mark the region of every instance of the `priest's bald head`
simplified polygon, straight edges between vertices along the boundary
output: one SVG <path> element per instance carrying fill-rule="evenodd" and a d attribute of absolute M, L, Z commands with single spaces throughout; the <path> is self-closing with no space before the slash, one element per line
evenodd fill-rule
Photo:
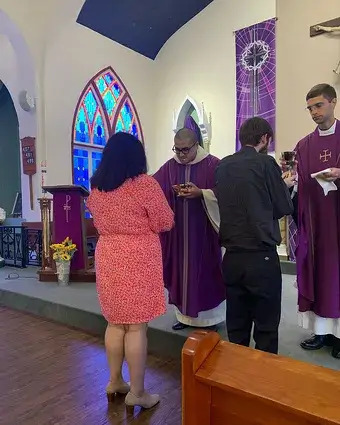
<path fill-rule="evenodd" d="M 183 164 L 187 164 L 194 160 L 196 157 L 199 144 L 198 139 L 196 133 L 192 130 L 187 128 L 183 128 L 178 130 L 175 136 L 174 141 L 174 145 L 173 150 L 176 154 L 179 160 Z"/>
<path fill-rule="evenodd" d="M 335 89 L 330 84 L 323 83 L 315 86 L 308 92 L 306 96 L 307 108 L 309 111 L 313 120 L 317 124 L 320 129 L 325 130 L 329 129 L 333 124 L 335 120 L 334 114 L 334 110 L 337 102 L 337 95 Z"/>

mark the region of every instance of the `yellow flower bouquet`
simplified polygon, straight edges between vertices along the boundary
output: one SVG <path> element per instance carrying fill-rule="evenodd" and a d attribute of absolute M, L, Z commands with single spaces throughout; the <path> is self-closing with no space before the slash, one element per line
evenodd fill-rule
<path fill-rule="evenodd" d="M 62 243 L 57 244 L 53 244 L 49 247 L 54 251 L 53 254 L 53 260 L 57 262 L 70 262 L 74 254 L 77 250 L 76 244 L 74 244 L 71 239 L 67 237 Z"/>

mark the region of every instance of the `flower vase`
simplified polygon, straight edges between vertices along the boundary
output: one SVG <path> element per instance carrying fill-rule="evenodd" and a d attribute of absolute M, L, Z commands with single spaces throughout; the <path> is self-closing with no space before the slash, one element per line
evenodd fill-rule
<path fill-rule="evenodd" d="M 57 261 L 56 264 L 58 280 L 58 284 L 62 286 L 67 286 L 69 285 L 70 271 L 70 261 Z"/>

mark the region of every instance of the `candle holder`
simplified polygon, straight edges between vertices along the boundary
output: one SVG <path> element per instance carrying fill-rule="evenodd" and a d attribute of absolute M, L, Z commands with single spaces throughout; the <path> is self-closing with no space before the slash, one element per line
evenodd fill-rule
<path fill-rule="evenodd" d="M 48 269 L 52 269 L 52 265 L 50 252 L 51 238 L 51 207 L 52 199 L 45 197 L 39 199 L 40 209 L 41 213 L 42 231 L 42 266 L 41 270 L 43 271 Z"/>

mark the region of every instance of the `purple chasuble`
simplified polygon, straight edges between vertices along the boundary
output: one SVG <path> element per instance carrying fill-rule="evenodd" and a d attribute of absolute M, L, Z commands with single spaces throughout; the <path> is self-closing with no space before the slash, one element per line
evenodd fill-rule
<path fill-rule="evenodd" d="M 311 174 L 332 167 L 340 168 L 340 122 L 337 121 L 335 134 L 320 136 L 318 129 L 300 141 L 296 147 L 298 166 L 298 245 L 296 253 L 297 260 L 298 302 L 300 312 L 312 311 L 318 316 L 328 318 L 340 318 L 340 186 L 339 181 L 335 182 L 338 187 L 338 191 L 330 191 L 326 197 L 322 188 L 315 179 L 311 179 Z"/>
<path fill-rule="evenodd" d="M 177 307 L 182 314 L 193 318 L 198 317 L 199 312 L 210 310 L 216 307 L 225 300 L 225 290 L 222 275 L 221 264 L 222 258 L 218 235 L 212 226 L 207 216 L 202 199 L 185 199 L 177 197 L 172 189 L 173 185 L 191 182 L 201 189 L 213 189 L 215 185 L 215 172 L 220 160 L 209 154 L 205 159 L 195 164 L 187 165 L 179 164 L 174 158 L 164 164 L 154 176 L 162 188 L 175 215 L 175 226 L 172 231 L 162 234 L 161 238 L 163 253 L 165 287 L 169 290 L 169 302 Z"/>

